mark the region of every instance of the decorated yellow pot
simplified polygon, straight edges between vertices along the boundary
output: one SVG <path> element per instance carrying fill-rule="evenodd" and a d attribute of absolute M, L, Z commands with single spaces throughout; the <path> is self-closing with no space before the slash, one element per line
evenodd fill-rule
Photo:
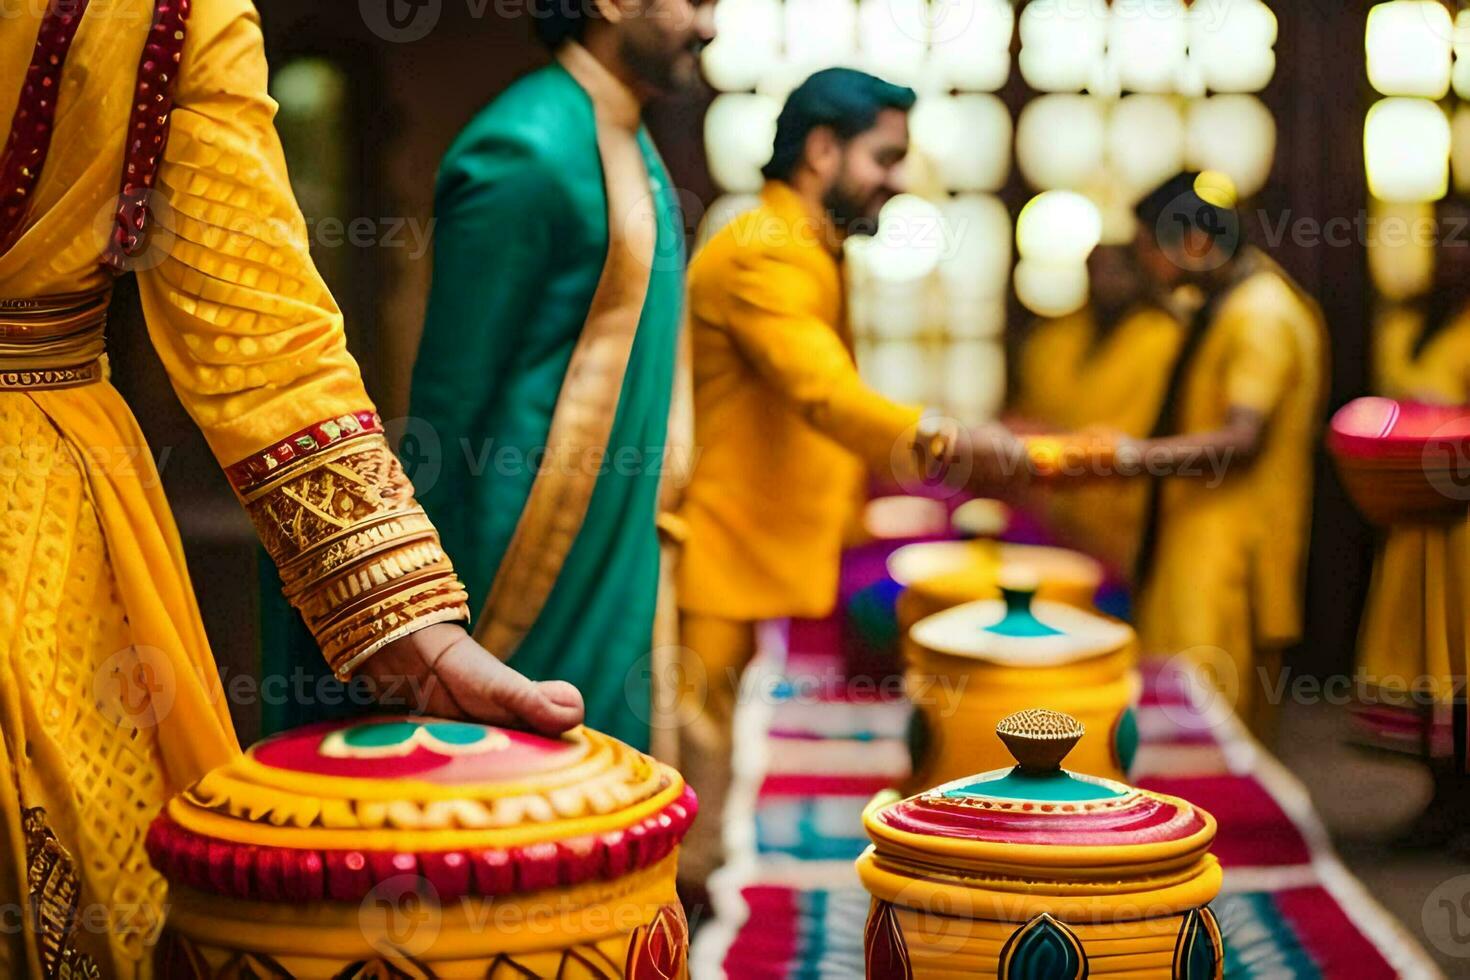
<path fill-rule="evenodd" d="M 173 798 L 149 831 L 150 859 L 170 883 L 168 920 L 158 953 L 158 973 L 169 978 L 505 977 L 672 978 L 687 975 L 687 926 L 674 886 L 679 843 L 695 812 L 695 797 L 677 773 L 611 738 L 583 728 L 555 740 L 481 725 L 418 718 L 396 717 L 313 725 L 262 742 Z"/>
<path fill-rule="evenodd" d="M 1088 730 L 1071 758 L 1077 771 L 1113 779 L 1125 778 L 1137 748 L 1137 730 L 1133 707 L 1140 691 L 1134 630 L 1120 621 L 1061 603 L 1036 600 L 1033 591 L 1006 587 L 1001 599 L 963 604 L 922 620 L 913 627 L 904 648 L 906 689 L 914 705 L 914 773 L 907 786 L 912 791 L 1008 764 L 1009 758 L 999 742 L 975 733 L 992 731 L 1001 720 L 1016 711 L 1039 704 L 1078 717 Z"/>
<path fill-rule="evenodd" d="M 1081 980 L 1106 976 L 1219 980 L 1224 967 L 1219 927 L 1208 905 L 1220 891 L 1221 869 L 1209 850 L 1217 828 L 1213 816 L 1187 802 L 1059 768 L 1061 761 L 1083 733 L 1077 720 L 1055 712 L 1033 709 L 1005 719 L 997 729 L 1019 764 L 952 782 L 910 798 L 880 797 L 863 814 L 871 845 L 857 862 L 860 876 L 872 898 L 865 945 L 868 980 L 916 980 L 969 977 L 1009 980 Z"/>
<path fill-rule="evenodd" d="M 1041 598 L 1089 609 L 1104 576 L 1102 565 L 1085 555 L 1065 549 L 1000 543 L 990 539 L 913 544 L 896 550 L 887 561 L 888 574 L 904 589 L 896 603 L 901 635 L 906 635 L 916 622 L 944 610 L 972 601 L 999 598 L 1002 580 L 1021 579 L 1033 581 Z"/>

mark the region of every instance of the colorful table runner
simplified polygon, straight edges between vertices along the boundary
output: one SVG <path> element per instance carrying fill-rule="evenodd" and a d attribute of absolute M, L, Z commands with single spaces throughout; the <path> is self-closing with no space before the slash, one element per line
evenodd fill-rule
<path fill-rule="evenodd" d="M 910 712 L 897 681 L 850 675 L 853 662 L 869 661 L 888 640 L 882 633 L 882 607 L 892 599 L 882 560 L 893 546 L 874 545 L 853 551 L 845 561 L 839 613 L 825 620 L 766 624 L 737 714 L 735 775 L 724 831 L 731 862 L 710 882 L 715 919 L 697 934 L 691 960 L 695 979 L 862 978 L 862 932 L 869 903 L 851 863 L 867 844 L 859 814 L 873 794 L 904 778 L 910 769 L 904 736 Z M 1187 664 L 1177 660 L 1146 664 L 1140 716 L 1141 750 L 1133 772 L 1136 784 L 1193 801 L 1217 815 L 1220 831 L 1214 850 L 1226 869 L 1224 892 L 1214 905 L 1227 943 L 1226 978 L 1345 978 L 1442 977 L 1419 943 L 1373 899 L 1337 856 L 1302 784 L 1252 738 Z"/>

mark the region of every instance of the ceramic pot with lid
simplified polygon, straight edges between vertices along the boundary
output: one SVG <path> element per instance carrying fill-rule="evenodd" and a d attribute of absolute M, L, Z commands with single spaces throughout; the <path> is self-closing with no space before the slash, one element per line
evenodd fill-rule
<path fill-rule="evenodd" d="M 1037 709 L 1004 718 L 995 730 L 1014 757 L 1014 765 L 960 779 L 902 800 L 894 793 L 875 799 L 863 816 L 872 844 L 858 861 L 859 875 L 873 899 L 864 940 L 868 980 L 975 977 L 1008 980 L 1079 980 L 1109 976 L 1187 980 L 1218 980 L 1223 974 L 1223 943 L 1210 904 L 1221 888 L 1221 868 L 1209 850 L 1217 829 L 1213 816 L 1183 800 L 1136 789 L 1122 782 L 1070 772 L 1059 765 L 1083 735 L 1083 725 L 1062 713 Z"/>
<path fill-rule="evenodd" d="M 682 977 L 687 973 L 687 924 L 674 887 L 679 844 L 696 811 L 696 799 L 677 772 L 605 735 L 583 728 L 554 739 L 481 725 L 410 716 L 317 724 L 265 740 L 172 799 L 150 830 L 146 849 L 170 885 L 169 913 L 157 955 L 157 973 L 170 978 L 460 976 Z"/>

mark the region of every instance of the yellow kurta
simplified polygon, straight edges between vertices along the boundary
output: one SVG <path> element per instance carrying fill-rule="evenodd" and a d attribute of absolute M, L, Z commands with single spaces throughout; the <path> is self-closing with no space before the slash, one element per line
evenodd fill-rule
<path fill-rule="evenodd" d="M 721 859 L 720 830 L 731 755 L 730 726 L 740 673 L 755 650 L 756 619 L 825 616 L 835 606 L 841 550 L 870 472 L 891 473 L 895 454 L 906 456 L 921 409 L 893 403 L 866 386 L 858 375 L 846 320 L 843 275 L 837 256 L 823 244 L 820 220 L 787 184 L 768 181 L 758 208 L 736 218 L 710 240 L 690 264 L 689 283 L 696 461 L 677 516 L 686 536 L 677 579 L 685 669 L 678 729 L 680 762 L 701 800 L 701 812 L 684 846 L 680 877 L 702 885 Z"/>
<path fill-rule="evenodd" d="M 1320 426 L 1326 385 L 1325 328 L 1319 309 L 1273 264 L 1258 255 L 1261 268 L 1236 286 L 1222 303 L 1199 346 L 1184 381 L 1179 404 L 1178 432 L 1207 432 L 1223 427 L 1232 406 L 1254 409 L 1267 417 L 1263 448 L 1250 464 L 1226 461 L 1222 480 L 1212 478 L 1211 460 L 1200 461 L 1205 478 L 1182 477 L 1163 480 L 1157 555 L 1152 574 L 1139 599 L 1138 620 L 1142 648 L 1147 654 L 1168 655 L 1189 651 L 1235 667 L 1240 713 L 1248 717 L 1261 704 L 1262 680 L 1255 671 L 1258 650 L 1278 651 L 1300 638 L 1306 549 L 1310 523 L 1314 448 Z"/>
<path fill-rule="evenodd" d="M 0 905 L 40 910 L 21 928 L 0 936 L 0 975 L 147 976 L 149 947 L 161 920 L 164 888 L 141 848 L 148 822 L 167 798 L 238 751 L 175 529 L 143 436 L 119 392 L 104 380 L 63 390 L 0 390 L 0 835 Z M 195 0 L 179 64 L 171 133 L 158 175 L 153 238 L 138 259 L 137 272 L 149 333 L 180 397 L 223 464 L 237 464 L 273 446 L 279 481 L 235 482 L 275 557 L 297 559 L 298 601 L 344 667 L 375 649 L 374 631 L 402 631 L 416 623 L 397 615 L 367 622 L 341 604 L 345 563 L 362 557 L 351 538 L 331 560 L 314 550 L 324 537 L 373 525 L 380 555 L 410 567 L 395 528 L 415 520 L 411 494 L 381 436 L 362 435 L 349 416 L 372 414 L 356 365 L 346 350 L 340 314 L 310 262 L 304 222 L 292 198 L 273 122 L 260 29 L 248 0 Z M 18 239 L 0 258 L 0 303 L 106 289 L 111 277 L 99 264 L 118 193 L 141 56 L 155 10 L 146 0 L 92 0 L 62 68 L 54 135 Z M 14 117 L 45 5 L 32 4 L 0 29 L 0 120 Z M 325 420 L 342 441 L 319 457 L 291 435 Z M 447 586 L 430 529 L 416 538 L 419 572 Z M 465 617 L 460 600 L 419 605 L 421 623 Z M 406 594 L 395 570 L 382 576 L 372 611 Z"/>
<path fill-rule="evenodd" d="M 1455 680 L 1467 674 L 1467 575 L 1470 571 L 1470 535 L 1463 521 L 1451 524 L 1396 526 L 1386 532 L 1378 554 L 1360 628 L 1358 673 L 1369 686 L 1398 696 L 1431 680 L 1434 699 L 1448 704 L 1454 692 Z M 1395 306 L 1385 310 L 1374 327 L 1374 390 L 1385 397 L 1450 404 L 1470 404 L 1470 311 L 1463 311 L 1415 356 L 1414 347 L 1425 323 L 1423 313 L 1411 307 Z"/>
<path fill-rule="evenodd" d="M 1028 421 L 1056 431 L 1076 431 L 1097 428 L 1137 438 L 1147 437 L 1153 427 L 1175 357 L 1184 333 L 1176 318 L 1158 307 L 1142 307 L 1127 314 L 1106 337 L 1099 341 L 1095 316 L 1090 310 L 1039 322 L 1024 341 L 1011 409 Z M 1147 506 L 1148 487 L 1140 481 L 1102 481 L 1039 491 L 1035 496 L 1043 519 L 1065 543 L 1091 554 L 1126 574 L 1133 568 Z"/>
<path fill-rule="evenodd" d="M 689 299 L 694 387 L 696 463 L 679 512 L 688 529 L 679 580 L 679 605 L 685 611 L 742 620 L 790 616 L 820 617 L 829 613 L 835 601 L 840 550 L 863 484 L 870 472 L 891 473 L 896 455 L 904 459 L 921 409 L 892 403 L 865 385 L 857 372 L 844 310 L 843 276 L 837 257 L 824 246 L 816 220 L 790 186 L 774 180 L 765 186 L 760 206 L 734 219 L 695 256 L 689 270 Z"/>

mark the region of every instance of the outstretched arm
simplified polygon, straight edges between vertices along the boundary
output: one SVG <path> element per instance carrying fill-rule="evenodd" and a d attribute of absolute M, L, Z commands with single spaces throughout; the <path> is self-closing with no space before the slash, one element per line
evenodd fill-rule
<path fill-rule="evenodd" d="M 1256 408 L 1244 405 L 1230 405 L 1224 427 L 1214 430 L 1157 439 L 1123 440 L 1115 451 L 1119 468 L 1129 472 L 1140 468 L 1153 476 L 1198 475 L 1214 474 L 1198 466 L 1202 458 L 1224 461 L 1228 465 L 1249 465 L 1261 451 L 1265 437 L 1267 416 Z"/>
<path fill-rule="evenodd" d="M 138 276 L 149 332 L 182 402 L 204 432 L 281 573 L 287 596 L 311 628 L 335 672 L 344 677 L 360 670 L 422 682 L 419 707 L 493 721 L 517 721 L 544 731 L 561 731 L 581 720 L 580 698 L 565 685 L 533 685 L 474 644 L 462 629 L 468 617 L 465 592 L 383 434 L 345 341 L 341 314 L 310 260 L 305 222 L 293 198 L 274 124 L 261 36 L 254 8 L 245 0 L 200 0 L 195 6 L 183 57 L 171 132 L 156 186 L 166 205 L 154 208 L 154 252 Z"/>

